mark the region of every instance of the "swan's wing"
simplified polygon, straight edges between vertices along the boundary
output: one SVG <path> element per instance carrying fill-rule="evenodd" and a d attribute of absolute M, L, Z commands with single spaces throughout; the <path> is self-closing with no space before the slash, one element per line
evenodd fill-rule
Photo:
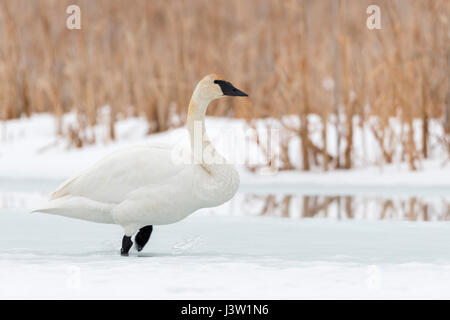
<path fill-rule="evenodd" d="M 136 230 L 132 229 L 139 225 L 139 223 L 146 225 L 158 225 L 174 223 L 184 218 L 196 210 L 199 206 L 199 200 L 194 196 L 194 175 L 191 169 L 184 170 L 164 184 L 156 186 L 152 185 L 148 185 L 130 192 L 124 201 L 114 207 L 113 212 L 114 218 L 117 223 L 126 227 L 130 227 L 129 232 L 132 235 Z"/>
<path fill-rule="evenodd" d="M 128 148 L 111 154 L 80 175 L 64 183 L 52 194 L 51 199 L 53 200 L 70 195 L 75 196 L 85 197 L 92 200 L 107 203 L 119 203 L 123 201 L 128 193 L 146 185 L 152 184 L 154 185 L 163 184 L 169 179 L 179 173 L 185 166 L 173 162 L 171 156 L 171 148 L 159 146 L 144 145 Z"/>

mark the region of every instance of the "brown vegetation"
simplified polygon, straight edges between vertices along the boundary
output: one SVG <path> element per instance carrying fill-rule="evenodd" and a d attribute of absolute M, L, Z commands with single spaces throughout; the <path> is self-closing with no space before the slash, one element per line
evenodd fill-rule
<path fill-rule="evenodd" d="M 112 111 L 109 127 L 111 140 L 115 138 L 114 125 L 117 115 L 145 115 L 149 123 L 149 133 L 163 131 L 180 124 L 172 121 L 174 113 L 184 118 L 192 88 L 203 75 L 213 72 L 220 73 L 250 94 L 251 104 L 240 99 L 214 103 L 209 112 L 213 115 L 243 117 L 249 120 L 265 117 L 278 118 L 286 131 L 285 138 L 300 137 L 301 163 L 293 163 L 287 154 L 290 148 L 284 147 L 282 169 L 299 168 L 305 170 L 320 166 L 324 170 L 353 167 L 353 127 L 369 125 L 367 119 L 376 117 L 379 121 L 370 124 L 383 155 L 381 162 L 391 163 L 393 148 L 401 148 L 411 169 L 417 169 L 419 160 L 429 156 L 429 125 L 431 121 L 439 122 L 445 132 L 441 142 L 450 154 L 449 50 L 450 4 L 447 0 L 376 1 L 381 8 L 382 30 L 366 29 L 366 7 L 374 1 L 341 0 L 313 1 L 230 0 L 226 1 L 194 0 L 190 1 L 172 0 L 94 0 L 65 1 L 57 0 L 0 0 L 0 119 L 6 120 L 38 112 L 52 112 L 60 119 L 65 112 L 76 109 L 80 126 L 64 132 L 60 122 L 58 134 L 70 135 L 77 146 L 97 141 L 88 128 L 96 124 L 99 108 L 108 104 Z M 336 141 L 339 151 L 332 151 L 327 145 L 327 126 L 322 126 L 322 144 L 312 143 L 308 117 L 311 113 L 319 115 L 323 123 L 333 123 L 337 130 Z M 66 29 L 66 9 L 69 4 L 80 5 L 82 18 L 81 30 Z M 398 117 L 403 124 L 402 133 L 393 132 L 389 125 L 390 117 Z M 421 142 L 417 142 L 412 124 L 416 118 L 422 119 Z M 299 126 L 291 126 L 284 121 L 286 114 L 298 117 Z M 326 88 L 324 81 L 333 84 Z"/>

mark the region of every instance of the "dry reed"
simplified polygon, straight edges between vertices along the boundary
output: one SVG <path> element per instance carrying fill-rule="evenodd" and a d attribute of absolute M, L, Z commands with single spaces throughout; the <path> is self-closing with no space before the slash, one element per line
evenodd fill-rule
<path fill-rule="evenodd" d="M 96 124 L 100 107 L 109 105 L 112 112 L 109 126 L 111 139 L 115 138 L 114 124 L 118 115 L 145 115 L 149 123 L 149 133 L 162 131 L 181 124 L 173 121 L 175 115 L 184 116 L 189 98 L 196 81 L 206 74 L 214 72 L 224 75 L 250 94 L 252 103 L 232 100 L 216 102 L 209 112 L 214 115 L 241 117 L 249 120 L 270 117 L 279 119 L 286 131 L 285 138 L 300 137 L 301 163 L 292 163 L 286 141 L 282 141 L 282 169 L 321 167 L 325 170 L 353 167 L 353 134 L 355 125 L 371 127 L 382 152 L 381 162 L 391 163 L 395 149 L 400 147 L 411 169 L 417 169 L 419 160 L 430 156 L 429 125 L 430 121 L 439 122 L 445 133 L 441 141 L 450 154 L 449 33 L 449 2 L 445 0 L 377 1 L 381 8 L 383 30 L 367 30 L 366 25 L 366 8 L 372 2 L 351 0 L 309 1 L 232 0 L 224 1 L 130 0 L 63 1 L 55 0 L 0 0 L 0 119 L 5 120 L 40 112 L 51 112 L 60 119 L 58 134 L 71 136 L 75 146 L 97 142 L 89 128 Z M 322 126 L 322 144 L 312 143 L 308 117 L 311 113 L 319 115 L 323 123 L 334 123 L 337 132 L 336 141 L 339 150 L 332 153 L 327 145 L 327 125 Z M 65 10 L 70 3 L 80 5 L 83 24 L 81 30 L 68 30 L 65 26 L 67 16 Z M 62 114 L 76 109 L 79 121 L 78 127 L 63 132 Z M 422 136 L 420 144 L 414 138 L 413 119 L 422 119 Z M 399 117 L 404 127 L 400 134 L 389 128 L 390 117 Z M 299 126 L 293 127 L 284 121 L 286 115 L 293 115 L 299 118 Z M 332 88 L 324 88 L 324 78 L 332 82 Z M 379 119 L 376 124 L 367 122 L 372 117 Z"/>

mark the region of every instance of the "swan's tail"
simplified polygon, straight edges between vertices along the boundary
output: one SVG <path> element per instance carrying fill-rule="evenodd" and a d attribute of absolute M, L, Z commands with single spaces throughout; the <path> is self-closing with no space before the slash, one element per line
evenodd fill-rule
<path fill-rule="evenodd" d="M 66 196 L 49 201 L 40 208 L 32 211 L 32 213 L 38 212 L 43 213 L 52 214 L 101 223 L 114 223 L 111 213 L 114 204 L 105 203 L 92 200 L 88 198 L 79 196 L 66 195 Z"/>

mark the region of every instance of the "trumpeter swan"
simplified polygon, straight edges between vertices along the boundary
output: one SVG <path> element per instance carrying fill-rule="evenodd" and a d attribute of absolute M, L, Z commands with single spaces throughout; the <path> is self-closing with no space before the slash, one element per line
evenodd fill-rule
<path fill-rule="evenodd" d="M 188 108 L 187 127 L 190 137 L 192 164 L 179 164 L 174 162 L 171 156 L 171 146 L 145 145 L 128 148 L 111 154 L 81 174 L 65 182 L 51 195 L 51 199 L 42 208 L 32 211 L 59 215 L 101 223 L 118 224 L 124 228 L 124 236 L 122 242 L 121 255 L 127 255 L 133 244 L 131 238 L 136 232 L 135 241 L 137 250 L 141 251 L 149 239 L 154 225 L 162 225 L 176 222 L 186 217 L 200 208 L 217 206 L 227 201 L 233 197 L 239 185 L 239 175 L 232 165 L 226 163 L 222 157 L 216 153 L 205 133 L 205 114 L 208 105 L 212 100 L 226 96 L 247 96 L 247 94 L 237 89 L 230 83 L 213 74 L 203 78 L 195 88 Z M 214 153 L 214 163 L 205 162 L 201 152 L 207 148 Z M 200 157 L 196 156 L 200 149 Z M 197 139 L 196 134 L 202 135 Z"/>

